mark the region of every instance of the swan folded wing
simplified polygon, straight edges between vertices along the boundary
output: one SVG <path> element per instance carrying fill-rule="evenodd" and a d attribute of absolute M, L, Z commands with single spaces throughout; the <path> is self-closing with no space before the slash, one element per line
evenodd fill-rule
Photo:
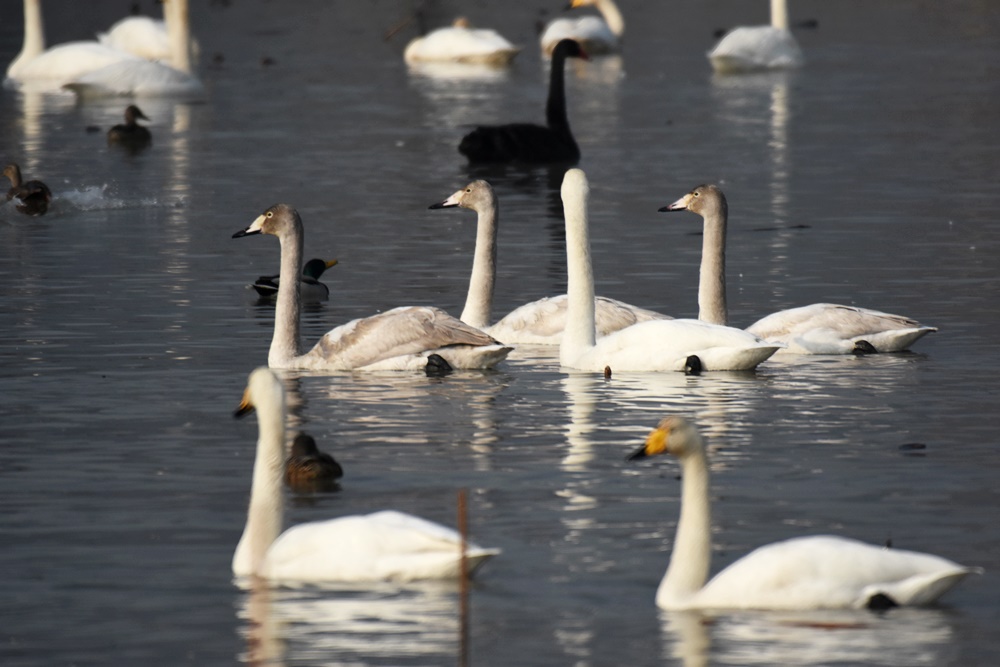
<path fill-rule="evenodd" d="M 638 307 L 610 298 L 598 296 L 595 300 L 595 315 L 596 329 L 598 337 L 607 335 L 611 333 L 628 327 L 641 322 L 653 320 L 672 320 L 672 317 Z"/>
<path fill-rule="evenodd" d="M 428 62 L 441 61 L 504 64 L 510 61 L 520 50 L 495 31 L 487 29 L 469 29 L 454 27 L 437 29 L 421 38 L 414 39 L 407 47 L 404 53 L 404 59 L 408 62 Z"/>
<path fill-rule="evenodd" d="M 34 90 L 42 90 L 55 89 L 88 73 L 120 61 L 142 61 L 138 57 L 95 42 L 86 42 L 82 41 L 63 44 L 51 48 L 20 66 L 16 74 L 8 73 L 15 84 Z"/>
<path fill-rule="evenodd" d="M 828 303 L 819 303 L 777 312 L 762 319 L 750 326 L 746 330 L 764 339 L 790 343 L 811 353 L 840 353 L 851 350 L 855 342 L 865 340 L 881 352 L 893 352 L 905 349 L 925 334 L 938 330 L 933 327 L 927 327 L 910 318 L 875 310 Z"/>

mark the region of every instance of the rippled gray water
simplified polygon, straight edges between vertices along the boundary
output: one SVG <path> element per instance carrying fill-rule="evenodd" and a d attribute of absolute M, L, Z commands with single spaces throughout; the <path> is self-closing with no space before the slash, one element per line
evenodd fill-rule
<path fill-rule="evenodd" d="M 1000 662 L 1000 550 L 996 373 L 1000 352 L 997 106 L 1000 14 L 991 2 L 795 2 L 792 16 L 819 19 L 819 29 L 798 34 L 809 64 L 795 73 L 716 79 L 704 58 L 716 27 L 764 21 L 767 3 L 622 0 L 629 31 L 624 57 L 571 65 L 570 116 L 592 186 L 592 234 L 599 293 L 679 315 L 695 315 L 699 228 L 695 215 L 655 213 L 700 182 L 721 182 L 730 201 L 729 298 L 734 323 L 746 325 L 767 311 L 817 301 L 837 301 L 904 313 L 941 328 L 905 355 L 771 360 L 753 374 L 620 374 L 611 379 L 560 371 L 555 351 L 523 350 L 495 371 L 432 379 L 404 374 L 301 376 L 292 383 L 295 417 L 347 470 L 339 493 L 292 499 L 291 522 L 394 506 L 453 525 L 456 489 L 469 488 L 473 537 L 504 552 L 482 571 L 471 595 L 470 660 L 473 665 L 985 665 Z M 409 302 L 461 310 L 475 240 L 471 212 L 425 210 L 476 175 L 493 181 L 502 202 L 497 312 L 565 288 L 557 189 L 562 173 L 507 168 L 471 172 L 454 149 L 467 124 L 540 118 L 546 89 L 532 30 L 542 2 L 436 7 L 441 23 L 460 11 L 527 46 L 509 73 L 452 81 L 405 69 L 400 55 L 411 28 L 387 43 L 381 34 L 409 11 L 404 2 L 236 2 L 192 6 L 208 97 L 202 105 L 144 100 L 155 146 L 137 157 L 110 151 L 86 126 L 118 123 L 123 105 L 1 94 L 3 153 L 57 193 L 49 215 L 31 220 L 0 204 L 0 378 L 0 558 L 5 604 L 0 607 L 0 660 L 6 665 L 231 664 L 261 653 L 289 665 L 447 665 L 459 661 L 457 595 L 449 585 L 242 592 L 231 584 L 230 559 L 244 520 L 257 425 L 230 419 L 250 370 L 266 362 L 274 307 L 257 302 L 247 283 L 278 268 L 274 238 L 230 239 L 266 206 L 282 200 L 297 205 L 306 223 L 306 254 L 340 259 L 325 277 L 332 299 L 304 313 L 308 340 L 351 318 Z M 669 557 L 678 504 L 677 467 L 667 460 L 632 465 L 623 460 L 664 413 L 693 414 L 713 446 L 716 570 L 759 544 L 799 534 L 830 532 L 932 552 L 987 570 L 929 610 L 807 615 L 731 614 L 705 620 L 656 611 L 653 594 Z M 47 3 L 49 43 L 83 38 L 113 23 L 129 3 Z M 0 61 L 8 63 L 20 47 L 20 1 L 1 1 Z"/>

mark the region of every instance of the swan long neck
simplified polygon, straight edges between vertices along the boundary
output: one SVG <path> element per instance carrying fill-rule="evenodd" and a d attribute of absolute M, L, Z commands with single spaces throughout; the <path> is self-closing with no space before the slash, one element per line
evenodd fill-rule
<path fill-rule="evenodd" d="M 726 276 L 725 255 L 728 209 L 727 203 L 723 198 L 717 207 L 705 212 L 702 257 L 700 271 L 698 301 L 699 305 L 699 319 L 708 323 L 724 325 L 728 325 L 728 311 L 726 297 Z"/>
<path fill-rule="evenodd" d="M 596 5 L 612 33 L 620 39 L 624 33 L 625 25 L 623 17 L 616 3 L 612 0 L 598 0 Z"/>
<path fill-rule="evenodd" d="M 273 368 L 287 366 L 289 361 L 300 355 L 300 323 L 301 301 L 299 277 L 302 269 L 303 239 L 303 231 L 301 220 L 295 215 L 291 227 L 283 231 L 279 236 L 281 252 L 279 284 L 276 302 L 274 331 L 268 357 L 268 365 Z"/>
<path fill-rule="evenodd" d="M 705 584 L 710 569 L 711 553 L 711 519 L 709 489 L 709 466 L 703 451 L 699 450 L 682 458 L 682 485 L 681 510 L 676 532 L 671 560 L 657 593 L 658 601 L 666 599 L 680 601 L 697 593 Z"/>
<path fill-rule="evenodd" d="M 787 0 L 771 0 L 771 23 L 772 27 L 784 30 L 789 30 L 789 22 L 787 4 Z"/>
<path fill-rule="evenodd" d="M 8 67 L 7 76 L 14 77 L 23 65 L 39 55 L 45 50 L 44 26 L 41 5 L 41 0 L 24 0 L 23 6 L 24 18 L 24 33 L 22 49 Z"/>
<path fill-rule="evenodd" d="M 567 304 L 566 323 L 560 348 L 560 355 L 563 365 L 570 365 L 581 354 L 595 345 L 596 338 L 595 325 L 595 294 L 589 236 L 588 204 L 589 188 L 582 171 L 574 169 L 567 173 L 562 190 L 566 230 L 567 270 Z M 577 172 L 582 179 L 571 179 L 573 172 Z"/>
<path fill-rule="evenodd" d="M 472 271 L 467 298 L 460 319 L 471 326 L 482 329 L 489 326 L 495 287 L 496 263 L 497 250 L 496 245 L 499 204 L 494 196 L 490 206 L 478 209 L 477 236 Z"/>
<path fill-rule="evenodd" d="M 550 81 L 546 109 L 546 117 L 547 125 L 551 129 L 569 133 L 570 129 L 566 108 L 564 67 L 566 58 L 565 54 L 559 49 L 554 52 L 550 65 Z"/>
<path fill-rule="evenodd" d="M 171 63 L 174 68 L 188 74 L 192 72 L 190 46 L 190 21 L 188 0 L 165 0 L 164 9 L 164 16 L 167 26 L 171 55 Z"/>

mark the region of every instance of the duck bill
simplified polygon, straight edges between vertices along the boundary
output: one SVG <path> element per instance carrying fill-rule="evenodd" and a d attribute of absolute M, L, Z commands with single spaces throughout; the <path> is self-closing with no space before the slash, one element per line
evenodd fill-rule
<path fill-rule="evenodd" d="M 240 238 L 251 235 L 260 234 L 265 218 L 266 217 L 262 214 L 255 219 L 248 227 L 233 234 L 232 238 Z"/>

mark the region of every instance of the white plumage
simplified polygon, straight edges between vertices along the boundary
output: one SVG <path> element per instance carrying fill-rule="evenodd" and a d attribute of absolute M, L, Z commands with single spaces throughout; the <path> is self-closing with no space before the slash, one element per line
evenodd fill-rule
<path fill-rule="evenodd" d="M 432 62 L 481 64 L 499 66 L 507 65 L 521 50 L 494 30 L 470 28 L 464 20 L 458 19 L 453 26 L 441 28 L 414 39 L 408 44 L 404 52 L 404 60 L 409 63 L 421 63 Z"/>
<path fill-rule="evenodd" d="M 765 26 L 738 27 L 727 33 L 707 56 L 716 72 L 729 73 L 798 67 L 804 62 L 802 51 L 788 28 L 788 16 L 786 0 L 771 0 L 771 25 Z"/>
<path fill-rule="evenodd" d="M 614 0 L 572 0 L 570 8 L 593 6 L 601 13 L 601 17 L 587 16 L 576 18 L 558 18 L 549 23 L 539 39 L 542 52 L 549 55 L 561 39 L 571 39 L 578 42 L 589 55 L 612 53 L 620 49 L 624 28 L 624 20 Z"/>

